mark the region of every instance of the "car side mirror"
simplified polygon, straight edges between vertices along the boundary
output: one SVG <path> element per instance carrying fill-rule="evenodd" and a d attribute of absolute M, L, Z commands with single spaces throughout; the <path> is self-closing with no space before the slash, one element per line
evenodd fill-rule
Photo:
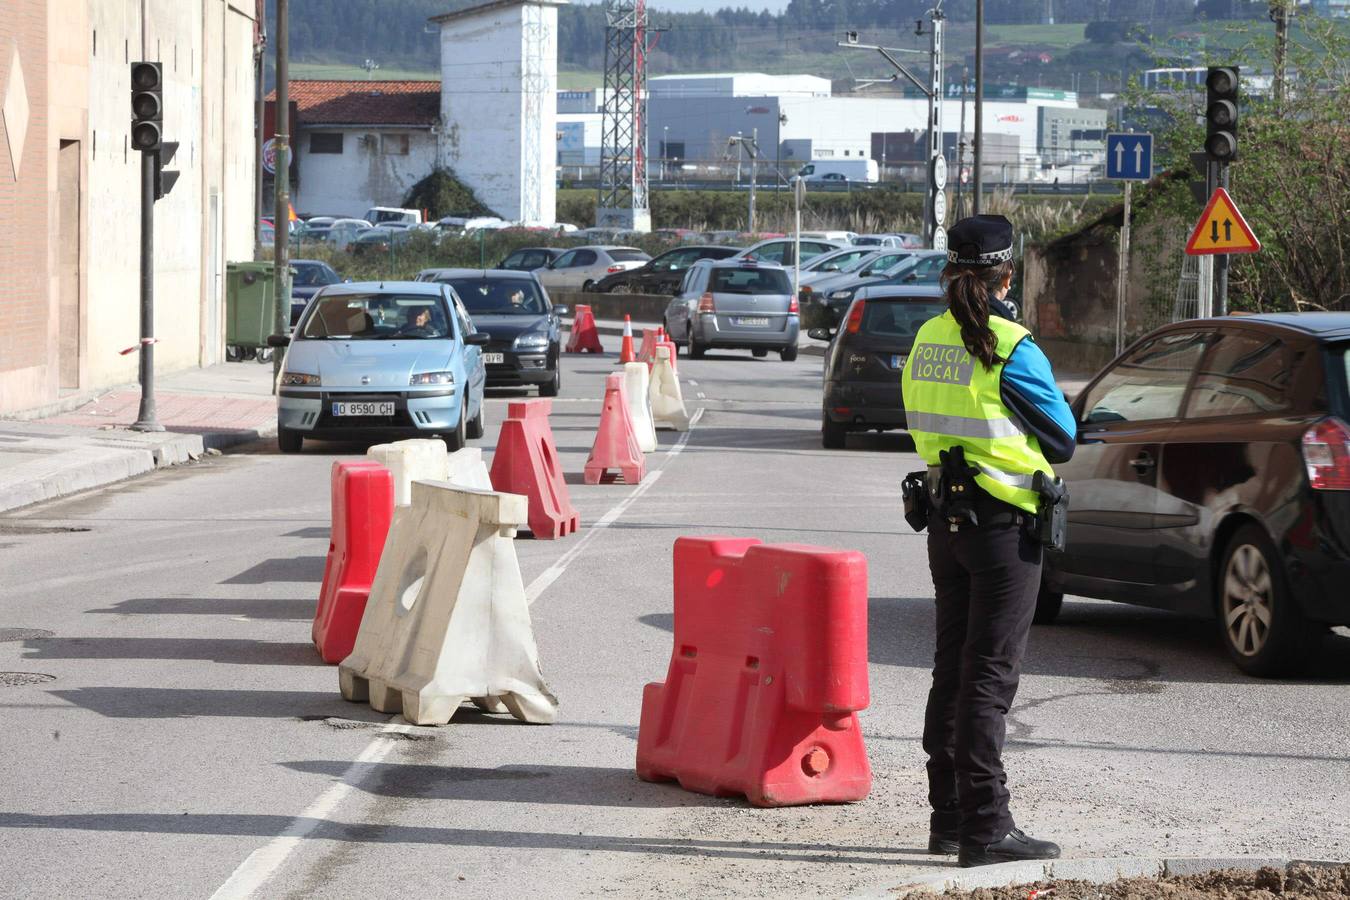
<path fill-rule="evenodd" d="M 809 329 L 807 332 L 808 337 L 815 340 L 828 342 L 832 340 L 834 332 L 828 328 L 818 327 Z"/>
<path fill-rule="evenodd" d="M 859 277 L 868 277 L 874 274 L 873 270 L 870 268 L 865 268 L 859 273 Z"/>
<path fill-rule="evenodd" d="M 571 309 L 567 306 L 562 304 L 554 304 L 552 308 L 553 314 L 560 317 L 569 315 Z"/>
<path fill-rule="evenodd" d="M 464 335 L 464 343 L 469 346 L 482 346 L 486 345 L 490 342 L 491 338 L 490 334 L 483 332 L 476 332 Z"/>
<path fill-rule="evenodd" d="M 273 348 L 283 348 L 288 346 L 291 341 L 290 335 L 284 334 L 269 334 L 266 339 L 267 346 Z"/>
<path fill-rule="evenodd" d="M 352 283 L 353 279 L 349 277 L 343 279 L 343 283 Z"/>

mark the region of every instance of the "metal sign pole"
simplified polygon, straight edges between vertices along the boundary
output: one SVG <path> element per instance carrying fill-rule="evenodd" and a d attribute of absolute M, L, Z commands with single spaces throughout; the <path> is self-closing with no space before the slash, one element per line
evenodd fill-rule
<path fill-rule="evenodd" d="M 1226 316 L 1228 312 L 1228 305 L 1227 301 L 1230 254 L 1225 253 L 1218 255 L 1215 262 L 1217 278 L 1217 283 L 1215 289 L 1215 315 Z M 1226 191 L 1229 186 L 1229 169 L 1227 163 L 1219 164 L 1219 183 Z"/>
<path fill-rule="evenodd" d="M 156 153 L 141 151 L 140 309 L 140 321 L 139 376 L 141 392 L 137 421 L 130 426 L 131 430 L 145 432 L 161 432 L 166 429 L 158 422 L 154 389 L 154 229 L 155 177 Z"/>
<path fill-rule="evenodd" d="M 798 297 L 800 292 L 800 242 L 801 208 L 805 192 L 805 181 L 801 177 L 793 183 L 794 201 L 794 234 L 793 257 L 793 298 Z"/>
<path fill-rule="evenodd" d="M 1115 352 L 1118 356 L 1124 350 L 1125 310 L 1128 282 L 1132 181 L 1126 180 L 1124 186 L 1123 219 L 1120 236 L 1116 306 Z"/>

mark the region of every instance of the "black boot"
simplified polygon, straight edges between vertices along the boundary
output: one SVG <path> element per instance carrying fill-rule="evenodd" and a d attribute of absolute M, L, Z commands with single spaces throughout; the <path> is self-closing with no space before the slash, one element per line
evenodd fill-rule
<path fill-rule="evenodd" d="M 1052 842 L 1039 840 L 1030 837 L 1019 829 L 1014 828 L 999 841 L 985 845 L 976 845 L 961 843 L 958 853 L 958 861 L 961 867 L 970 867 L 1017 861 L 1058 858 L 1061 852 L 1060 847 Z"/>
<path fill-rule="evenodd" d="M 930 831 L 928 850 L 929 855 L 956 855 L 959 850 L 959 838 L 958 831 L 947 832 Z"/>

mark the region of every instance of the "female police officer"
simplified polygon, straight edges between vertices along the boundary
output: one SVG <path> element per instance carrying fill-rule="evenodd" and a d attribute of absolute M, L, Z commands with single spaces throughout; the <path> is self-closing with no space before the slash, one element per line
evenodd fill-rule
<path fill-rule="evenodd" d="M 957 853 L 962 866 L 1059 856 L 1056 844 L 1031 838 L 1014 826 L 1001 756 L 1005 735 L 1005 717 L 1014 698 L 1040 582 L 1042 549 L 1033 527 L 1042 504 L 1035 472 L 1051 473 L 1050 462 L 1066 462 L 1074 450 L 1075 420 L 1053 378 L 1048 360 L 1021 326 L 998 315 L 1012 279 L 1012 226 L 1005 217 L 982 215 L 961 220 L 948 231 L 948 263 L 942 277 L 949 310 L 921 326 L 903 372 L 903 393 L 909 428 L 919 454 L 929 466 L 927 482 L 933 510 L 929 520 L 928 556 L 936 594 L 936 650 L 924 732 L 931 801 L 930 853 Z"/>

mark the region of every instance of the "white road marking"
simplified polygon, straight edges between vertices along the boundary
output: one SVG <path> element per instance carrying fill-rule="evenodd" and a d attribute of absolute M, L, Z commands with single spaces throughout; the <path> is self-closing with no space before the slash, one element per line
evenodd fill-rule
<path fill-rule="evenodd" d="M 212 895 L 211 900 L 241 900 L 250 896 L 264 885 L 280 868 L 305 838 L 321 825 L 354 789 L 361 771 L 371 764 L 381 762 L 392 750 L 397 742 L 385 738 L 387 734 L 411 731 L 407 724 L 390 722 L 382 730 L 344 772 L 339 780 L 328 788 L 295 819 L 282 834 L 249 855 L 224 884 Z"/>
<path fill-rule="evenodd" d="M 396 742 L 386 738 L 390 733 L 410 732 L 410 725 L 400 721 L 387 724 L 345 771 L 340 778 L 294 819 L 285 831 L 249 855 L 212 896 L 210 900 L 244 900 L 254 895 L 274 876 L 307 837 L 319 827 L 356 788 L 362 774 L 372 764 L 382 761 L 392 750 Z M 526 590 L 527 602 L 532 603 L 559 578 L 595 536 L 602 532 L 621 516 L 625 510 L 659 480 L 665 465 L 681 453 L 705 410 L 700 406 L 691 418 L 689 428 L 666 453 L 662 468 L 652 472 L 623 499 L 598 520 L 560 559 L 532 581 Z"/>

